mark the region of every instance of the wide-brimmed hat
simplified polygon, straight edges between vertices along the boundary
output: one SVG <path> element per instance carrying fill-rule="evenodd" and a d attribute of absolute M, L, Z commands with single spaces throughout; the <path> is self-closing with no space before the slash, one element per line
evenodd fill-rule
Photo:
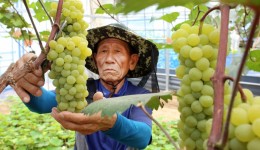
<path fill-rule="evenodd" d="M 139 56 L 139 60 L 134 70 L 128 72 L 127 77 L 129 78 L 133 78 L 145 76 L 152 72 L 156 67 L 159 53 L 157 48 L 155 44 L 154 44 L 150 41 L 143 38 L 130 31 L 128 28 L 123 25 L 119 24 L 110 24 L 108 25 L 88 30 L 88 32 L 87 39 L 89 43 L 88 47 L 94 51 L 97 46 L 98 43 L 103 40 L 107 38 L 116 38 L 124 41 L 129 44 L 130 47 L 133 52 L 138 54 Z M 86 68 L 95 73 L 98 74 L 98 72 L 97 68 L 93 59 L 93 57 L 88 57 L 86 60 Z"/>

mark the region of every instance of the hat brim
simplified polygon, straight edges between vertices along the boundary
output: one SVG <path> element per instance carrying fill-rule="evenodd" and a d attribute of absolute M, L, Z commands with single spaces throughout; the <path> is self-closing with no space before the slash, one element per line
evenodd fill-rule
<path fill-rule="evenodd" d="M 95 28 L 88 30 L 87 39 L 89 43 L 88 47 L 93 51 L 96 45 L 101 41 L 108 38 L 116 38 L 122 40 L 126 42 L 130 45 L 130 47 L 134 49 L 134 52 L 137 52 L 139 56 L 139 60 L 134 70 L 128 72 L 127 77 L 129 78 L 133 78 L 145 76 L 147 75 L 155 69 L 157 64 L 159 52 L 155 44 L 137 35 L 132 32 L 117 26 L 113 25 L 108 25 L 101 27 Z M 88 57 L 86 60 L 86 68 L 95 73 L 98 74 L 98 70 L 93 59 L 93 57 Z"/>

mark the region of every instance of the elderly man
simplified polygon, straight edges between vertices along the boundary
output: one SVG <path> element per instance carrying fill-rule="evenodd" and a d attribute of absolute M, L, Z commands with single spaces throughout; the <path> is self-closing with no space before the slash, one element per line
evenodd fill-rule
<path fill-rule="evenodd" d="M 81 150 L 81 149 L 100 150 L 121 150 L 134 148 L 135 149 L 144 149 L 151 141 L 151 128 L 152 122 L 141 110 L 133 105 L 121 114 L 117 113 L 111 119 L 103 118 L 99 115 L 87 116 L 81 113 L 73 113 L 65 111 L 59 113 L 56 108 L 57 104 L 55 97 L 55 93 L 51 91 L 48 91 L 41 87 L 44 83 L 42 76 L 42 71 L 39 69 L 27 75 L 17 83 L 21 88 L 16 92 L 21 98 L 30 110 L 39 113 L 50 113 L 64 128 L 77 131 L 75 148 Z M 94 92 L 98 91 L 102 93 L 106 98 L 111 97 L 116 97 L 126 95 L 148 93 L 150 92 L 143 88 L 134 85 L 126 79 L 145 76 L 155 70 L 158 57 L 158 50 L 154 44 L 131 32 L 124 26 L 116 24 L 109 25 L 89 30 L 87 37 L 89 45 L 93 52 L 93 57 L 86 60 L 86 68 L 99 75 L 99 79 L 93 81 L 93 83 L 88 82 L 88 90 L 95 88 Z M 91 99 L 91 93 L 88 99 Z M 150 109 L 149 113 L 153 113 Z"/>

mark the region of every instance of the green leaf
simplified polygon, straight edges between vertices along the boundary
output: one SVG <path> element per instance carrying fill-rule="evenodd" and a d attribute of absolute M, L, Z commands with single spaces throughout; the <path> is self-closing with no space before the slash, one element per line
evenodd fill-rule
<path fill-rule="evenodd" d="M 113 4 L 104 4 L 100 6 L 103 6 L 98 8 L 97 7 L 95 14 L 102 14 L 106 13 L 104 10 L 104 9 L 109 12 L 112 12 L 110 11 L 114 9 L 114 8 Z"/>
<path fill-rule="evenodd" d="M 260 72 L 260 50 L 252 50 L 254 51 L 250 51 L 249 56 L 249 57 L 246 64 L 249 69 Z"/>
<path fill-rule="evenodd" d="M 50 139 L 50 144 L 54 146 L 62 146 L 63 142 L 62 144 L 62 140 L 56 137 L 54 137 Z"/>
<path fill-rule="evenodd" d="M 22 20 L 18 19 L 14 20 L 13 18 L 11 21 L 12 22 L 14 26 L 18 27 L 22 27 L 24 23 Z"/>
<path fill-rule="evenodd" d="M 30 4 L 29 3 L 29 7 L 33 9 L 35 13 L 34 18 L 35 18 L 40 22 L 44 21 L 49 19 L 47 15 L 41 5 L 39 1 L 35 2 L 34 2 Z M 49 1 L 45 1 L 44 3 L 43 1 L 43 4 L 45 8 L 47 11 L 48 12 L 49 12 L 51 8 L 51 3 L 53 3 Z"/>
<path fill-rule="evenodd" d="M 168 99 L 172 99 L 172 95 L 173 95 L 176 93 L 171 91 L 171 92 L 152 93 L 146 94 L 141 94 L 124 96 L 112 98 L 109 98 L 102 100 L 97 101 L 90 104 L 86 107 L 83 111 L 84 114 L 91 115 L 99 112 L 102 111 L 102 116 L 111 116 L 117 112 L 120 113 L 124 112 L 127 109 L 132 105 L 139 105 L 140 103 L 147 106 L 152 109 L 158 109 L 161 104 L 163 99 L 166 103 L 168 100 Z"/>
<path fill-rule="evenodd" d="M 171 12 L 173 13 L 166 14 L 160 17 L 161 18 L 154 19 L 157 20 L 163 20 L 169 23 L 171 23 L 177 19 L 179 15 L 179 13 L 177 12 Z"/>
<path fill-rule="evenodd" d="M 102 14 L 109 13 L 110 15 L 114 15 L 120 13 L 123 8 L 123 6 L 119 3 L 115 4 L 117 5 L 109 4 L 104 4 L 100 6 L 102 7 L 97 8 L 95 14 Z"/>
<path fill-rule="evenodd" d="M 171 44 L 159 43 L 155 43 L 154 41 L 154 43 L 157 47 L 159 49 L 172 49 L 172 45 Z"/>
<path fill-rule="evenodd" d="M 42 31 L 38 33 L 42 34 L 40 35 L 50 35 L 50 31 Z"/>
<path fill-rule="evenodd" d="M 157 7 L 157 9 L 168 8 L 166 7 L 177 6 L 182 6 L 190 9 L 191 7 L 192 9 L 193 5 L 202 4 L 207 2 L 210 0 L 196 0 L 192 1 L 188 0 L 163 0 L 157 1 L 159 0 L 153 0 L 137 1 L 131 0 L 119 0 L 118 3 L 122 4 L 124 7 L 121 12 L 125 14 L 127 14 L 131 12 L 138 12 L 142 10 L 151 6 L 156 5 Z"/>
<path fill-rule="evenodd" d="M 192 9 L 191 10 L 190 14 L 189 15 L 189 19 L 193 21 L 195 21 L 195 19 L 198 23 L 199 21 L 205 13 L 206 11 L 207 13 L 208 7 L 207 6 L 202 4 L 203 5 L 197 5 Z"/>

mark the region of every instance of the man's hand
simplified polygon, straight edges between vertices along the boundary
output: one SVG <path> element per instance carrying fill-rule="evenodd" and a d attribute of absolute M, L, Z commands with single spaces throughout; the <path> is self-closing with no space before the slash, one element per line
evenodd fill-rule
<path fill-rule="evenodd" d="M 82 133 L 80 134 L 88 135 L 101 130 L 101 131 L 105 131 L 113 127 L 117 119 L 117 115 L 115 114 L 111 117 L 106 117 L 108 116 L 102 117 L 101 116 L 101 112 L 94 114 L 90 116 L 89 115 L 85 115 L 82 113 L 72 113 L 67 111 L 59 112 L 58 111 L 56 108 L 53 108 L 51 113 L 52 117 L 56 119 L 65 129 L 76 131 Z"/>
<path fill-rule="evenodd" d="M 17 81 L 15 90 L 17 94 L 22 100 L 24 102 L 28 102 L 30 101 L 30 97 L 28 93 L 29 93 L 35 96 L 40 96 L 42 93 L 40 87 L 44 85 L 44 80 L 42 76 L 42 70 L 39 66 L 39 68 L 30 73 L 28 73 L 18 81 Z M 30 60 L 31 60 L 32 57 L 36 57 L 35 54 L 31 53 L 28 53 L 24 55 L 15 63 L 15 67 L 18 68 L 20 68 L 24 66 L 24 64 Z"/>
<path fill-rule="evenodd" d="M 67 111 L 59 112 L 58 111 L 56 108 L 53 108 L 51 113 L 52 117 L 56 119 L 65 129 L 76 131 L 81 133 L 82 134 L 86 135 L 91 134 L 98 131 L 105 131 L 113 127 L 117 119 L 117 115 L 115 114 L 111 117 L 101 117 L 101 112 L 99 112 L 90 116 L 89 115 L 85 115 L 82 113 L 72 113 Z M 102 92 L 96 92 L 93 97 L 93 102 L 103 99 L 103 95 Z"/>

